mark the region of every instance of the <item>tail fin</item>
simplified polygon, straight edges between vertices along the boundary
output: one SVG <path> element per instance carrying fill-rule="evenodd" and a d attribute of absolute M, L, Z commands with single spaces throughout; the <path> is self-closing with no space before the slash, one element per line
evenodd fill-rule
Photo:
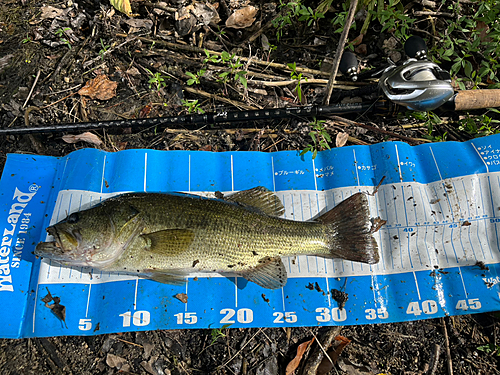
<path fill-rule="evenodd" d="M 330 247 L 332 257 L 372 264 L 378 263 L 379 259 L 378 246 L 373 236 L 372 224 L 370 218 L 368 200 L 365 193 L 356 193 L 342 202 L 334 208 L 318 218 L 318 220 L 327 226 L 327 235 Z"/>

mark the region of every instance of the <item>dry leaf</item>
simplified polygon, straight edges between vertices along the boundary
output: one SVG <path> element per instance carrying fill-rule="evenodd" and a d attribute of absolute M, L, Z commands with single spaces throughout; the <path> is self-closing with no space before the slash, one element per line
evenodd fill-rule
<path fill-rule="evenodd" d="M 356 46 L 362 43 L 364 35 L 365 34 L 361 34 L 359 35 L 349 43 L 353 45 Z"/>
<path fill-rule="evenodd" d="M 110 80 L 106 75 L 100 75 L 95 78 L 87 82 L 85 86 L 78 91 L 78 95 L 79 94 L 83 96 L 88 96 L 93 99 L 108 100 L 116 96 L 116 90 L 118 83 Z"/>
<path fill-rule="evenodd" d="M 262 46 L 265 51 L 269 51 L 271 46 L 267 37 L 265 34 L 262 34 L 261 37 L 261 42 Z"/>
<path fill-rule="evenodd" d="M 337 134 L 336 139 L 336 147 L 343 147 L 346 143 L 348 139 L 349 135 L 348 134 L 344 132 L 341 132 Z"/>
<path fill-rule="evenodd" d="M 477 21 L 477 30 L 480 31 L 479 36 L 480 39 L 482 43 L 491 43 L 492 39 L 488 36 L 489 30 L 490 30 L 488 25 L 483 21 Z"/>
<path fill-rule="evenodd" d="M 125 23 L 134 28 L 141 29 L 139 28 L 144 28 L 149 31 L 152 27 L 153 25 L 153 21 L 146 19 L 128 19 L 123 21 L 125 22 Z"/>
<path fill-rule="evenodd" d="M 129 0 L 110 0 L 110 4 L 116 9 L 121 12 L 129 16 L 132 15 L 132 11 L 131 7 L 130 2 Z"/>
<path fill-rule="evenodd" d="M 98 136 L 90 132 L 86 132 L 78 135 L 65 135 L 61 138 L 67 143 L 71 143 L 70 144 L 79 142 L 81 141 L 89 143 L 98 146 L 100 146 L 102 143 Z"/>
<path fill-rule="evenodd" d="M 327 353 L 330 358 L 324 357 L 323 358 L 317 370 L 316 375 L 325 375 L 331 371 L 333 367 L 331 363 L 335 364 L 344 348 L 352 341 L 340 335 L 335 337 L 334 349 L 330 349 Z"/>
<path fill-rule="evenodd" d="M 120 369 L 127 363 L 126 359 L 123 358 L 110 353 L 108 353 L 106 360 L 106 364 L 111 367 L 114 368 Z"/>
<path fill-rule="evenodd" d="M 216 24 L 221 21 L 217 11 L 214 6 L 208 3 L 195 3 L 194 8 L 192 12 L 196 16 L 197 20 L 203 24 L 203 25 L 207 26 L 212 23 L 212 24 Z"/>
<path fill-rule="evenodd" d="M 237 10 L 227 19 L 225 23 L 227 27 L 236 28 L 234 29 L 246 28 L 252 25 L 255 20 L 255 16 L 259 10 L 253 6 L 248 6 Z"/>
<path fill-rule="evenodd" d="M 58 17 L 64 14 L 64 10 L 50 6 L 43 6 L 41 9 L 41 19 L 50 19 Z"/>
<path fill-rule="evenodd" d="M 174 17 L 175 21 L 181 21 L 185 19 L 187 19 L 191 17 L 191 13 L 194 9 L 194 7 L 191 3 L 190 5 L 183 7 L 176 12 L 175 11 Z"/>
<path fill-rule="evenodd" d="M 290 361 L 286 368 L 286 375 L 292 375 L 298 367 L 302 358 L 302 357 L 306 351 L 313 342 L 314 338 L 309 341 L 303 343 L 298 346 L 297 351 L 295 358 Z"/>

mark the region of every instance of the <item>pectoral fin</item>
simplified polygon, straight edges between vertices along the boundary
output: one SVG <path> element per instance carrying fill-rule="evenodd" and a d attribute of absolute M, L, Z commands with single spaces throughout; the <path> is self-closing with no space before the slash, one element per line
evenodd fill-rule
<path fill-rule="evenodd" d="M 248 280 L 268 289 L 277 289 L 283 287 L 287 281 L 287 273 L 280 257 L 275 258 L 265 258 L 259 261 L 261 263 L 250 270 L 243 272 L 239 272 L 238 274 Z"/>
<path fill-rule="evenodd" d="M 173 256 L 180 255 L 188 249 L 194 238 L 194 232 L 186 229 L 171 229 L 140 235 L 146 240 L 146 250 L 165 256 Z"/>

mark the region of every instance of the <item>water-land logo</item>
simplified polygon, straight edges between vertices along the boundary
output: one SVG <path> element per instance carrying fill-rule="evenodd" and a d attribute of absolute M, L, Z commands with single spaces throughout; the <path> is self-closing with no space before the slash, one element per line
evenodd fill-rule
<path fill-rule="evenodd" d="M 20 234 L 27 234 L 28 224 L 30 221 L 31 213 L 25 213 L 24 211 L 28 204 L 37 193 L 39 186 L 35 184 L 28 187 L 28 193 L 19 190 L 16 186 L 12 200 L 13 202 L 8 213 L 7 222 L 4 228 L 0 249 L 0 291 L 6 291 L 13 292 L 14 288 L 12 282 L 11 268 L 19 268 L 24 239 L 21 238 Z M 20 224 L 18 236 L 13 248 L 13 241 L 18 224 Z"/>

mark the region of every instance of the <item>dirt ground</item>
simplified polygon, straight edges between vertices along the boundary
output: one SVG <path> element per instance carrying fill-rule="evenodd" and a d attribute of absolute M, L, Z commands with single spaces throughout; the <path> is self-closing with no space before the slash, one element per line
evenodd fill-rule
<path fill-rule="evenodd" d="M 286 29 L 278 42 L 275 29 L 267 23 L 278 15 L 278 3 L 253 2 L 259 10 L 249 27 L 233 28 L 223 26 L 233 9 L 243 8 L 248 2 L 223 0 L 210 6 L 200 6 L 204 17 L 212 17 L 215 8 L 221 21 L 204 24 L 190 15 L 189 2 L 176 0 L 158 3 L 132 2 L 133 19 L 115 11 L 108 2 L 95 0 L 37 1 L 2 0 L 0 6 L 0 129 L 48 126 L 81 122 L 140 119 L 180 115 L 201 109 L 206 112 L 245 109 L 279 108 L 309 104 L 321 104 L 325 93 L 325 81 L 340 37 L 324 18 L 309 28 Z M 499 324 L 497 315 L 489 313 L 405 323 L 331 328 L 301 328 L 223 329 L 215 340 L 211 330 L 156 331 L 82 337 L 62 337 L 10 340 L 0 340 L 0 373 L 5 374 L 275 374 L 285 374 L 286 367 L 295 356 L 299 345 L 312 339 L 323 344 L 339 333 L 349 340 L 332 370 L 332 374 L 451 374 L 450 365 L 455 374 L 499 374 Z M 84 131 L 0 135 L 0 159 L 3 166 L 7 153 L 18 152 L 62 156 L 82 147 L 95 147 L 110 151 L 137 148 L 165 150 L 248 151 L 302 150 L 312 143 L 310 118 L 283 119 L 215 127 L 200 125 L 199 130 L 187 129 L 183 124 L 168 126 L 116 127 L 98 130 L 79 138 Z M 429 141 L 429 125 L 408 117 L 401 108 L 398 113 L 358 113 L 327 119 L 326 131 L 333 140 L 347 139 L 347 144 L 370 144 L 391 140 L 402 140 L 414 145 Z M 374 25 L 356 50 L 366 66 L 377 66 L 388 53 L 396 57 L 403 46 Z M 463 141 L 475 136 L 458 130 L 454 123 L 458 117 L 457 113 L 443 112 L 440 117 L 447 120 L 435 128 L 431 138 Z M 203 61 L 208 57 L 202 49 L 230 52 L 242 57 L 275 62 L 276 66 L 260 65 L 241 59 L 239 67 Z M 314 342 L 300 362 L 297 372 L 325 374 L 330 371 L 326 362 L 317 373 L 313 361 L 323 353 Z M 303 75 L 300 99 L 290 73 L 282 67 L 295 62 L 299 67 L 311 69 L 295 73 Z M 106 77 L 111 81 L 83 92 L 79 91 L 95 77 Z M 247 88 L 236 72 L 247 71 Z M 342 3 L 334 2 L 333 7 L 340 10 Z M 421 10 L 420 1 L 413 4 Z"/>

